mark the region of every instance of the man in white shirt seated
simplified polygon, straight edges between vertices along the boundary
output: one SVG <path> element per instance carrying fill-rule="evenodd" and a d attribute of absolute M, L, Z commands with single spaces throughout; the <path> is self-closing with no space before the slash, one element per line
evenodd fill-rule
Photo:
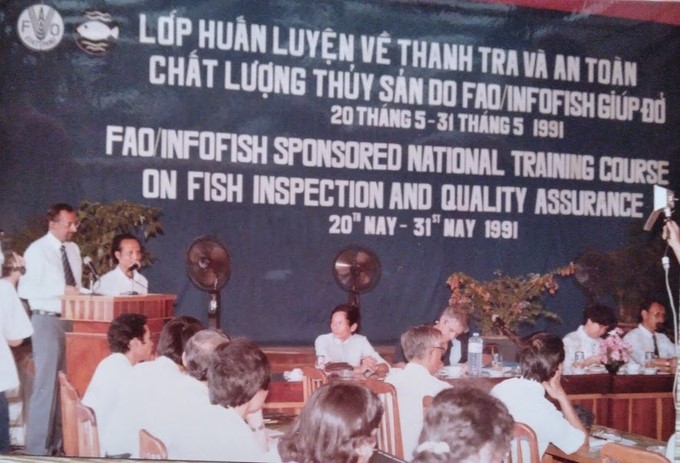
<path fill-rule="evenodd" d="M 440 330 L 430 325 L 422 325 L 408 329 L 402 334 L 401 341 L 405 356 L 410 360 L 403 369 L 393 368 L 384 380 L 393 385 L 397 392 L 404 456 L 410 461 L 413 451 L 416 447 L 423 423 L 423 412 L 422 401 L 424 396 L 434 396 L 444 389 L 451 387 L 448 383 L 438 379 L 433 375 L 443 366 L 442 354 L 446 349 L 445 345 L 447 341 Z"/>
<path fill-rule="evenodd" d="M 121 385 L 115 410 L 113 410 L 109 427 L 111 439 L 99 444 L 106 446 L 102 449 L 107 455 L 125 458 L 125 454 L 135 457 L 139 456 L 139 430 L 146 427 L 153 428 L 167 424 L 167 420 L 161 415 L 164 410 L 171 409 L 176 405 L 177 396 L 174 392 L 178 384 L 183 383 L 186 376 L 182 362 L 182 358 L 186 344 L 193 335 L 204 328 L 194 317 L 180 316 L 169 321 L 162 329 L 156 350 L 157 358 L 152 361 L 138 363 L 133 367 L 127 380 Z M 184 425 L 190 426 L 191 422 Z"/>
<path fill-rule="evenodd" d="M 342 304 L 337 306 L 332 310 L 330 323 L 331 333 L 319 335 L 315 341 L 315 348 L 316 356 L 324 358 L 328 363 L 346 363 L 352 366 L 357 373 L 374 373 L 379 377 L 384 377 L 389 369 L 387 363 L 376 351 L 365 336 L 356 333 L 360 327 L 360 315 L 358 307 Z"/>
<path fill-rule="evenodd" d="M 521 348 L 519 355 L 522 377 L 504 380 L 492 388 L 491 394 L 501 400 L 507 407 L 514 420 L 526 424 L 535 431 L 538 443 L 539 455 L 541 458 L 550 442 L 567 454 L 575 453 L 586 441 L 587 433 L 561 384 L 562 371 L 565 355 L 563 344 L 559 337 L 546 333 L 537 333 L 529 338 Z M 561 412 L 545 397 L 546 393 L 559 404 Z M 529 461 L 527 451 L 522 453 L 527 457 L 525 463 Z"/>
<path fill-rule="evenodd" d="M 653 301 L 643 306 L 640 311 L 640 322 L 637 327 L 627 333 L 623 339 L 632 346 L 631 355 L 633 361 L 645 367 L 645 357 L 646 353 L 651 353 L 653 357 L 650 363 L 665 372 L 674 372 L 674 367 L 671 371 L 671 367 L 676 356 L 676 348 L 672 341 L 664 334 L 657 331 L 663 327 L 665 320 L 665 308 L 659 301 Z"/>
<path fill-rule="evenodd" d="M 565 374 L 571 374 L 576 372 L 575 369 L 584 369 L 594 365 L 601 365 L 600 350 L 600 343 L 602 336 L 613 328 L 616 323 L 616 318 L 612 309 L 606 305 L 600 304 L 594 304 L 585 307 L 583 317 L 584 323 L 577 330 L 566 335 L 563 340 L 565 355 L 564 366 Z M 584 356 L 583 360 L 576 360 L 576 352 L 582 352 Z"/>
<path fill-rule="evenodd" d="M 247 417 L 260 411 L 268 393 L 271 371 L 270 364 L 266 356 L 254 342 L 243 338 L 237 338 L 228 343 L 219 345 L 213 353 L 208 370 L 208 390 L 212 407 L 203 407 L 195 411 L 192 422 L 193 428 L 186 437 L 193 447 L 192 460 L 251 462 L 277 461 L 277 455 L 274 450 L 268 455 L 255 434 L 264 430 L 263 421 L 256 425 L 247 421 Z"/>
<path fill-rule="evenodd" d="M 105 448 L 109 438 L 107 432 L 111 415 L 117 404 L 118 391 L 130 374 L 134 365 L 142 361 L 149 360 L 153 357 L 153 342 L 151 338 L 146 316 L 132 313 L 120 314 L 108 327 L 107 338 L 111 354 L 102 360 L 97 367 L 81 402 L 94 410 L 99 431 L 100 447 Z"/>
<path fill-rule="evenodd" d="M 109 296 L 116 296 L 126 294 L 148 294 L 148 280 L 136 270 L 140 268 L 143 254 L 140 242 L 133 234 L 125 233 L 114 237 L 111 247 L 112 259 L 117 265 L 114 269 L 104 274 L 94 286 L 94 291 L 99 294 Z"/>

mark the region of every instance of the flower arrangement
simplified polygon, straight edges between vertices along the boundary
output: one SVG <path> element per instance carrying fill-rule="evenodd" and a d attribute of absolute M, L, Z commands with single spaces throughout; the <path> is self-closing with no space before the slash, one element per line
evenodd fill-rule
<path fill-rule="evenodd" d="M 616 373 L 621 366 L 629 361 L 632 348 L 630 344 L 622 339 L 623 331 L 619 328 L 615 328 L 607 333 L 607 337 L 600 340 L 600 359 L 610 373 Z"/>
<path fill-rule="evenodd" d="M 449 304 L 466 304 L 472 307 L 471 317 L 480 322 L 484 334 L 491 334 L 497 331 L 500 319 L 508 331 L 515 333 L 521 325 L 534 325 L 539 318 L 560 321 L 559 317 L 553 312 L 544 310 L 543 302 L 544 292 L 554 296 L 559 287 L 556 277 L 572 275 L 575 266 L 571 263 L 566 266 L 558 268 L 544 274 L 532 274 L 514 277 L 508 276 L 499 271 L 494 272 L 495 279 L 485 282 L 480 282 L 461 272 L 454 273 L 446 280 L 452 292 Z"/>

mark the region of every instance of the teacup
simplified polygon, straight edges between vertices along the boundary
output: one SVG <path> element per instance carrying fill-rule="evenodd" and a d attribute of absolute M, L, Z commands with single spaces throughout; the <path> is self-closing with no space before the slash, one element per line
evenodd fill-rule
<path fill-rule="evenodd" d="M 442 374 L 447 377 L 453 378 L 457 378 L 462 376 L 463 372 L 463 366 L 460 364 L 455 364 L 451 365 L 442 367 Z"/>

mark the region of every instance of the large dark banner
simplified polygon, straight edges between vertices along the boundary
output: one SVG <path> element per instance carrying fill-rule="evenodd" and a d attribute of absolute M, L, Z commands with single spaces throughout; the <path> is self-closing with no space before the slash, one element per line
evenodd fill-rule
<path fill-rule="evenodd" d="M 361 296 L 363 332 L 376 342 L 395 339 L 406 326 L 432 319 L 450 296 L 445 279 L 457 270 L 487 281 L 496 269 L 511 275 L 547 271 L 573 261 L 584 249 L 615 250 L 625 244 L 629 229 L 640 229 L 652 210 L 653 185 L 675 188 L 680 137 L 680 28 L 671 25 L 492 4 L 364 1 L 54 1 L 43 3 L 21 0 L 1 7 L 0 84 L 0 227 L 17 230 L 53 202 L 109 202 L 124 199 L 162 209 L 166 234 L 147 245 L 159 261 L 145 271 L 155 292 L 178 293 L 177 312 L 207 319 L 208 295 L 194 287 L 184 271 L 187 246 L 199 235 L 212 235 L 228 246 L 233 266 L 231 280 L 222 292 L 222 327 L 263 342 L 308 343 L 327 328 L 329 309 L 348 298 L 332 277 L 332 262 L 339 250 L 352 243 L 373 249 L 382 263 L 382 278 L 375 289 Z M 585 299 L 572 281 L 564 278 L 559 292 L 546 303 L 565 320 L 552 330 L 562 334 L 577 325 Z"/>

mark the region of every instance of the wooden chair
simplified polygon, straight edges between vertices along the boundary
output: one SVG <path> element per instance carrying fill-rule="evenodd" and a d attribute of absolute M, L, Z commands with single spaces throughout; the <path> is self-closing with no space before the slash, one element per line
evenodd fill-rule
<path fill-rule="evenodd" d="M 660 454 L 642 449 L 623 445 L 616 443 L 607 443 L 600 449 L 600 461 L 603 463 L 668 463 L 669 460 Z"/>
<path fill-rule="evenodd" d="M 515 422 L 513 426 L 513 444 L 507 463 L 521 463 L 526 461 L 524 454 L 526 449 L 521 443 L 526 442 L 528 446 L 529 461 L 532 463 L 541 463 L 541 458 L 539 454 L 537 439 L 536 435 L 532 428 L 523 423 Z M 513 456 L 517 456 L 516 461 L 513 460 Z"/>
<path fill-rule="evenodd" d="M 377 447 L 386 453 L 394 455 L 400 459 L 404 458 L 403 446 L 399 412 L 396 389 L 391 384 L 375 379 L 369 378 L 363 382 L 367 387 L 377 395 L 383 404 L 384 412 L 378 428 L 377 441 Z"/>
<path fill-rule="evenodd" d="M 324 371 L 315 368 L 310 366 L 302 366 L 303 378 L 303 402 L 306 403 L 315 390 L 319 388 L 322 385 L 328 383 L 328 378 Z"/>
<path fill-rule="evenodd" d="M 154 436 L 144 429 L 139 430 L 139 459 L 164 460 L 168 459 L 167 450 L 165 445 L 161 440 Z"/>
<path fill-rule="evenodd" d="M 76 390 L 70 382 L 64 372 L 59 371 L 58 376 L 60 395 L 62 422 L 63 444 L 64 452 L 65 456 L 71 456 L 75 457 L 79 456 L 78 441 L 77 416 L 76 405 L 80 403 L 80 399 Z"/>
<path fill-rule="evenodd" d="M 78 457 L 100 457 L 100 448 L 98 432 L 95 415 L 93 410 L 78 401 L 75 406 L 76 408 L 77 431 Z"/>

